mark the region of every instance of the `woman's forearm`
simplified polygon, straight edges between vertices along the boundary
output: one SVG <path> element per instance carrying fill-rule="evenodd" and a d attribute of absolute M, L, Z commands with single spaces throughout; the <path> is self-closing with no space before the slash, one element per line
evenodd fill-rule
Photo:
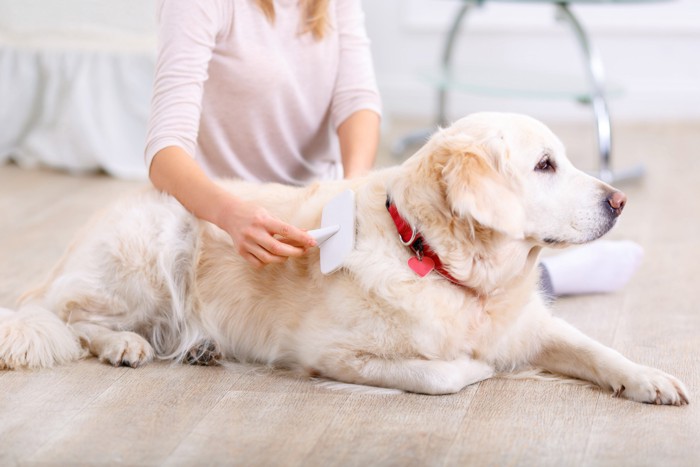
<path fill-rule="evenodd" d="M 182 147 L 171 146 L 160 150 L 153 159 L 149 172 L 151 180 L 155 187 L 175 197 L 183 206 L 200 219 L 211 222 L 229 234 L 239 254 L 253 266 L 258 266 L 285 261 L 288 257 L 298 257 L 305 253 L 306 249 L 315 245 L 315 240 L 305 232 L 272 216 L 262 207 L 236 197 L 212 181 Z"/>
<path fill-rule="evenodd" d="M 150 166 L 149 177 L 156 188 L 173 196 L 187 209 L 199 218 L 213 223 L 224 229 L 225 212 L 230 209 L 235 209 L 235 205 L 239 200 L 224 190 L 212 181 L 192 158 L 182 148 L 175 146 L 170 146 L 159 151 L 155 156 Z"/>
<path fill-rule="evenodd" d="M 349 116 L 338 128 L 338 134 L 343 168 L 345 178 L 351 178 L 366 174 L 373 167 L 376 157 L 379 141 L 380 118 L 378 114 L 370 110 L 360 110 Z"/>

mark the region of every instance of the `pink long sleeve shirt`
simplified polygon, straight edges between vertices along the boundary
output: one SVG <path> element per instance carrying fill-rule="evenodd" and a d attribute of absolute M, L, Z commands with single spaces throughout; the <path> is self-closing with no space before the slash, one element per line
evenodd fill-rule
<path fill-rule="evenodd" d="M 300 11 L 297 0 L 275 0 L 276 20 L 271 24 L 253 0 L 161 0 L 158 7 L 159 47 L 145 156 L 148 167 L 157 151 L 169 146 L 178 146 L 194 157 L 210 176 L 302 185 L 311 181 L 341 178 L 342 172 L 336 130 L 341 123 L 357 110 L 367 109 L 380 113 L 380 101 L 376 86 L 360 0 L 331 0 L 329 6 L 330 28 L 321 41 L 315 40 L 310 33 L 300 35 Z"/>

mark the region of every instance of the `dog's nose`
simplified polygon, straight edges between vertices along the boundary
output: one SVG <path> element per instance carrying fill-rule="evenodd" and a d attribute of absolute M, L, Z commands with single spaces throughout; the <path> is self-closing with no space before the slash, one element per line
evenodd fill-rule
<path fill-rule="evenodd" d="M 607 201 L 613 212 L 615 216 L 619 216 L 622 212 L 623 209 L 627 201 L 627 197 L 624 193 L 619 191 L 615 191 L 608 196 Z"/>

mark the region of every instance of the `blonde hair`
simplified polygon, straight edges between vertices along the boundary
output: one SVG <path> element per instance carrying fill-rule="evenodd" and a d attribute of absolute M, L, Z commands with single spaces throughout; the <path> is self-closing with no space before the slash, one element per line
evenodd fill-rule
<path fill-rule="evenodd" d="M 300 26 L 300 34 L 310 32 L 316 40 L 322 39 L 328 26 L 328 6 L 329 0 L 300 0 L 300 7 L 302 11 L 302 23 Z M 254 0 L 270 22 L 274 22 L 275 18 L 275 12 L 273 0 Z"/>

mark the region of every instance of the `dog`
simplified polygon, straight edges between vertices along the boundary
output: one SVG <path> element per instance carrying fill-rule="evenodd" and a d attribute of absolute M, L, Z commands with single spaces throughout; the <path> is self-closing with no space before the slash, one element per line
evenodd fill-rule
<path fill-rule="evenodd" d="M 317 228 L 323 206 L 339 192 L 352 188 L 356 197 L 356 244 L 339 271 L 327 276 L 320 274 L 318 250 L 258 269 L 249 266 L 237 253 L 230 237 L 216 226 L 195 218 L 172 197 L 151 188 L 121 201 L 98 216 L 81 233 L 43 285 L 23 296 L 18 311 L 0 310 L 0 366 L 6 369 L 47 367 L 70 362 L 90 354 L 111 365 L 138 367 L 156 358 L 207 364 L 222 358 L 269 365 L 340 382 L 428 394 L 450 394 L 495 375 L 533 368 L 590 382 L 618 396 L 645 403 L 684 405 L 689 401 L 683 382 L 659 370 L 633 363 L 615 351 L 591 339 L 551 313 L 539 288 L 538 257 L 544 247 L 562 247 L 594 241 L 612 228 L 627 202 L 624 194 L 573 167 L 560 140 L 543 124 L 527 116 L 478 112 L 437 131 L 424 146 L 402 164 L 373 172 L 363 178 L 314 184 L 306 187 L 221 181 L 222 186 L 242 198 L 258 203 L 280 219 L 306 229 Z"/>

